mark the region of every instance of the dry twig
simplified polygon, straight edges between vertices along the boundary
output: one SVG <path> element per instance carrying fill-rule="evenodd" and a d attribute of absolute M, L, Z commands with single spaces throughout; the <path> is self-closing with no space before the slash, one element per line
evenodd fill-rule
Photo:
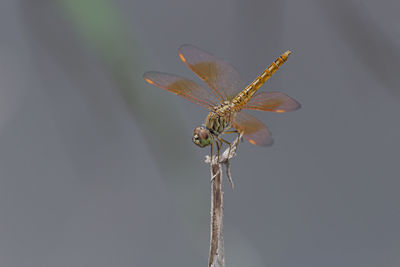
<path fill-rule="evenodd" d="M 231 177 L 229 161 L 232 158 L 236 155 L 236 147 L 241 138 L 241 135 L 232 143 L 230 152 L 228 147 L 222 154 L 218 163 L 217 160 L 217 156 L 206 156 L 206 163 L 210 163 L 211 177 L 211 207 L 210 240 L 210 252 L 208 266 L 211 267 L 225 267 L 225 265 L 223 235 L 223 202 L 222 179 L 222 165 L 225 165 L 226 173 L 232 188 L 234 185 Z"/>

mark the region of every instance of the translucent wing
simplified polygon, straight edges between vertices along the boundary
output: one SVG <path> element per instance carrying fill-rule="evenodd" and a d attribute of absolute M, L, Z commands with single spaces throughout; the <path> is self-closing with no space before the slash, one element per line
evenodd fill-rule
<path fill-rule="evenodd" d="M 243 131 L 244 133 L 243 138 L 250 142 L 251 144 L 261 146 L 265 146 L 272 145 L 273 141 L 271 134 L 268 129 L 263 123 L 253 116 L 249 114 L 242 112 L 238 112 L 233 121 L 233 126 L 239 131 Z"/>
<path fill-rule="evenodd" d="M 280 113 L 285 112 L 292 111 L 300 108 L 302 106 L 297 101 L 291 98 L 285 94 L 278 92 L 257 92 L 242 109 L 252 109 L 264 111 L 276 112 Z"/>
<path fill-rule="evenodd" d="M 192 102 L 200 105 L 206 108 L 211 109 L 216 105 L 217 100 L 207 89 L 191 80 L 185 78 L 170 74 L 159 72 L 152 71 L 150 72 L 146 72 L 143 76 L 145 80 L 150 84 L 154 85 L 160 88 L 165 89 L 171 92 L 181 96 L 186 99 Z"/>
<path fill-rule="evenodd" d="M 196 47 L 191 45 L 184 45 L 179 48 L 178 53 L 181 60 L 194 72 L 210 87 L 215 95 L 221 103 L 234 97 L 241 91 L 241 87 L 240 76 L 236 70 L 231 65 Z"/>

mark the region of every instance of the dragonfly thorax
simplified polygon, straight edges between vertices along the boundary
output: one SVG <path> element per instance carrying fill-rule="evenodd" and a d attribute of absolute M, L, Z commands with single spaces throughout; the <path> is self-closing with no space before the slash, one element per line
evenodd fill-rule
<path fill-rule="evenodd" d="M 210 130 L 212 134 L 219 135 L 225 131 L 227 129 L 231 127 L 231 125 L 234 113 L 233 108 L 230 103 L 229 103 L 217 107 L 215 110 L 210 112 L 207 117 L 205 123 L 206 128 Z"/>
<path fill-rule="evenodd" d="M 219 106 L 214 107 L 214 110 L 209 113 L 205 121 L 205 126 L 199 126 L 194 129 L 192 141 L 197 145 L 201 147 L 205 147 L 206 146 L 211 145 L 215 138 L 221 134 L 227 129 L 231 128 L 232 120 L 235 113 L 232 103 L 227 102 Z"/>

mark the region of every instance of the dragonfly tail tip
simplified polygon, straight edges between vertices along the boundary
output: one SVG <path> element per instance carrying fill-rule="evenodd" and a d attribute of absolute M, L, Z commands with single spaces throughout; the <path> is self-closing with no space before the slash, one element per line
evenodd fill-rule
<path fill-rule="evenodd" d="M 285 61 L 286 61 L 289 56 L 292 52 L 293 51 L 287 50 L 286 52 L 282 54 L 281 58 Z"/>

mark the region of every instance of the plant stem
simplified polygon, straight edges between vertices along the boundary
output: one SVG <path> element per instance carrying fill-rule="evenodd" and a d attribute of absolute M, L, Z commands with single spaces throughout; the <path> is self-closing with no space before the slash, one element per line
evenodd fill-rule
<path fill-rule="evenodd" d="M 229 146 L 223 153 L 218 163 L 217 160 L 218 156 L 206 157 L 206 162 L 210 163 L 211 177 L 211 206 L 210 239 L 210 250 L 208 266 L 211 267 L 225 267 L 224 249 L 223 230 L 223 202 L 222 179 L 223 178 L 222 171 L 222 165 L 225 165 L 226 173 L 232 187 L 233 189 L 233 185 L 230 173 L 230 169 L 229 160 L 235 156 L 237 144 L 241 138 L 241 134 L 231 145 L 232 148 L 229 151 Z"/>

